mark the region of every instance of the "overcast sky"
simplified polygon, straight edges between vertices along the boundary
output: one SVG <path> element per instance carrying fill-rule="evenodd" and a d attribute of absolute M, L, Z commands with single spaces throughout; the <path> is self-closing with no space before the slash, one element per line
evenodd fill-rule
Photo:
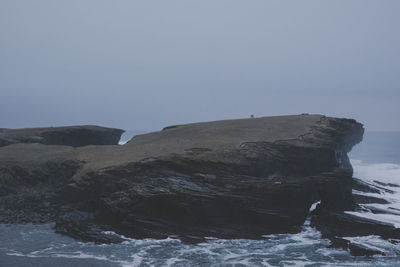
<path fill-rule="evenodd" d="M 400 1 L 334 0 L 330 1 L 202 0 L 163 1 L 40 0 L 34 1 L 0 0 L 0 128 L 89 124 L 96 124 L 132 130 L 155 130 L 167 125 L 201 121 L 259 116 L 306 113 L 318 113 L 334 116 L 354 118 L 365 124 L 366 130 L 400 130 Z"/>

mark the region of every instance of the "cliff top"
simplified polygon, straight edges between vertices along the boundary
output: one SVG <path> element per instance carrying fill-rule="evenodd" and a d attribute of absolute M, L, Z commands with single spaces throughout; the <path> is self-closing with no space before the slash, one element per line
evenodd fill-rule
<path fill-rule="evenodd" d="M 161 131 L 135 136 L 125 145 L 100 146 L 94 145 L 76 148 L 53 146 L 45 146 L 37 144 L 17 144 L 0 148 L 0 161 L 10 159 L 20 161 L 44 161 L 51 157 L 58 159 L 71 159 L 85 162 L 85 169 L 96 169 L 116 165 L 120 165 L 145 159 L 165 159 L 173 155 L 185 158 L 206 160 L 219 162 L 234 162 L 238 160 L 236 153 L 241 144 L 255 142 L 290 142 L 298 146 L 319 146 L 323 145 L 334 146 L 345 140 L 351 147 L 362 139 L 362 125 L 352 120 L 331 118 L 320 115 L 292 115 L 290 116 L 280 116 L 206 122 L 166 127 Z M 121 131 L 112 128 L 110 131 Z M 352 131 L 355 126 L 358 130 Z"/>
<path fill-rule="evenodd" d="M 38 128 L 5 129 L 0 129 L 0 146 L 5 146 L 18 143 L 39 143 L 47 145 L 63 145 L 75 147 L 89 145 L 107 145 L 118 144 L 120 137 L 124 131 L 119 129 L 109 128 L 90 125 L 85 125 L 81 126 L 48 127 Z"/>

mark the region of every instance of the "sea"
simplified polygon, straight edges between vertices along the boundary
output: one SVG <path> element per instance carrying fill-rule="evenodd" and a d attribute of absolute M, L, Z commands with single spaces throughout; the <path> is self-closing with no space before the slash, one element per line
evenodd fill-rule
<path fill-rule="evenodd" d="M 349 252 L 344 250 L 327 248 L 329 241 L 322 238 L 319 232 L 312 228 L 307 220 L 299 234 L 289 234 L 267 235 L 265 240 L 235 239 L 231 240 L 208 238 L 206 242 L 198 244 L 185 244 L 174 238 L 168 238 L 163 240 L 147 239 L 140 240 L 127 238 L 120 244 L 101 245 L 97 244 L 80 242 L 71 238 L 54 233 L 52 224 L 0 225 L 0 266 L 29 266 L 56 267 L 69 266 L 170 266 L 400 266 L 400 245 L 384 240 L 377 236 L 370 236 L 346 238 L 352 241 L 384 252 L 386 256 L 359 257 L 351 256 Z M 389 215 L 374 214 L 368 210 L 367 204 L 363 212 L 353 213 L 360 216 L 387 222 L 400 228 L 400 213 L 396 214 L 396 209 L 400 211 L 400 187 L 396 187 L 400 182 L 400 132 L 370 132 L 366 131 L 363 142 L 357 145 L 349 154 L 354 170 L 354 176 L 381 189 L 380 197 L 387 199 L 391 204 L 369 204 L 377 208 L 389 209 L 395 212 Z M 363 194 L 354 190 L 354 194 Z"/>

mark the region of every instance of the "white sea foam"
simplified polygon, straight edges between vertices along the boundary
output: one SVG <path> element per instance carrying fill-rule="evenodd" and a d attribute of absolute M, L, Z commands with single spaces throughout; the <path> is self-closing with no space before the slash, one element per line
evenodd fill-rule
<path fill-rule="evenodd" d="M 309 210 L 309 214 L 310 213 L 316 209 L 317 205 L 321 203 L 321 201 L 318 201 L 314 202 L 311 206 Z"/>
<path fill-rule="evenodd" d="M 354 176 L 362 180 L 380 191 L 380 193 L 364 193 L 353 189 L 353 193 L 361 195 L 370 196 L 384 199 L 390 203 L 388 204 L 361 204 L 365 211 L 360 212 L 352 212 L 348 211 L 347 213 L 361 217 L 375 220 L 391 224 L 400 229 L 400 187 L 395 186 L 400 184 L 400 165 L 389 163 L 383 163 L 369 164 L 365 163 L 360 160 L 351 160 L 354 171 Z M 374 213 L 370 211 L 374 209 L 384 211 L 390 214 L 380 213 Z M 392 184 L 390 185 L 384 185 L 386 184 Z"/>
<path fill-rule="evenodd" d="M 372 182 L 376 180 L 380 182 L 387 183 L 391 183 L 395 184 L 400 185 L 400 165 L 391 163 L 381 163 L 369 164 L 362 162 L 364 161 L 352 159 L 351 161 L 354 171 L 354 177 L 359 178 L 368 182 Z"/>
<path fill-rule="evenodd" d="M 7 256 L 34 258 L 41 258 L 42 261 L 48 258 L 50 263 L 57 258 L 64 260 L 71 259 L 77 260 L 82 259 L 97 266 L 101 260 L 105 265 L 129 267 L 138 266 L 309 266 L 377 266 L 379 262 L 379 256 L 374 259 L 354 258 L 346 251 L 326 248 L 330 241 L 321 238 L 321 234 L 315 229 L 310 227 L 308 220 L 299 234 L 283 234 L 267 235 L 265 240 L 258 240 L 236 239 L 231 240 L 208 238 L 206 242 L 195 245 L 185 244 L 176 239 L 170 238 L 161 240 L 149 239 L 138 240 L 131 239 L 119 244 L 97 245 L 93 243 L 76 242 L 75 240 L 55 234 L 49 225 L 46 229 L 41 226 L 10 226 L 6 228 L 0 228 L 0 238 L 8 237 L 12 238 L 11 246 L 15 246 L 14 250 L 0 247 L 0 266 L 1 264 L 1 253 L 5 250 Z M 371 236 L 364 241 L 355 239 L 354 242 L 363 242 L 372 247 L 376 247 L 393 257 L 387 261 L 393 262 L 397 260 L 395 253 L 389 253 L 385 250 L 397 250 L 396 245 L 383 240 L 378 237 Z M 21 250 L 22 246 L 32 241 L 36 245 L 35 249 L 29 251 L 30 246 Z M 20 232 L 22 227 L 25 239 L 18 239 L 18 234 L 12 233 L 13 230 Z M 40 232 L 35 230 L 42 227 Z"/>

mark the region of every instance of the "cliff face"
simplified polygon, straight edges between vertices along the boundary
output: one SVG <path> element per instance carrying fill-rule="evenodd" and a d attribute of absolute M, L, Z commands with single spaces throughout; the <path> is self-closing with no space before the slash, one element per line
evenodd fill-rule
<path fill-rule="evenodd" d="M 362 140 L 363 126 L 355 120 L 332 118 L 319 115 L 298 115 L 209 122 L 167 127 L 163 131 L 137 136 L 124 146 L 95 146 L 76 148 L 35 144 L 16 144 L 0 148 L 0 212 L 0 222 L 56 221 L 56 230 L 79 239 L 102 242 L 119 242 L 118 237 L 102 234 L 103 230 L 111 230 L 132 237 L 142 238 L 149 237 L 162 238 L 173 235 L 188 240 L 200 240 L 205 236 L 232 238 L 260 238 L 262 234 L 297 232 L 309 214 L 310 206 L 320 199 L 319 210 L 334 212 L 354 209 L 356 205 L 351 194 L 352 182 L 352 172 L 347 153 L 356 144 Z"/>
<path fill-rule="evenodd" d="M 121 136 L 124 131 L 119 129 L 107 128 L 95 126 L 71 126 L 67 127 L 32 128 L 22 129 L 0 129 L 0 147 L 12 144 L 21 143 L 38 143 L 48 145 L 63 145 L 76 147 L 90 145 L 117 145 Z"/>

